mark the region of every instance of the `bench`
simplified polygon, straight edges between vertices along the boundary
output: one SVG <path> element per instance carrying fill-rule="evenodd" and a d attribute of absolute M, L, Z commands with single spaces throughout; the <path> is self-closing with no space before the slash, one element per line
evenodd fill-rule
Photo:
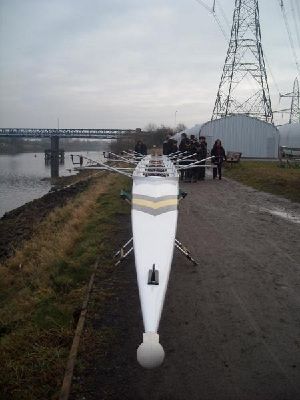
<path fill-rule="evenodd" d="M 228 151 L 226 155 L 226 160 L 227 162 L 232 164 L 239 163 L 242 154 L 243 153 L 239 152 Z"/>
<path fill-rule="evenodd" d="M 299 168 L 300 166 L 300 148 L 289 147 L 285 146 L 280 146 L 279 151 L 279 162 L 281 167 L 295 168 Z"/>

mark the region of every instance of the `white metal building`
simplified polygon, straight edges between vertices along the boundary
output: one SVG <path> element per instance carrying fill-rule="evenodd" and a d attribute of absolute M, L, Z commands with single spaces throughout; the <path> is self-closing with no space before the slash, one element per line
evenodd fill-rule
<path fill-rule="evenodd" d="M 233 115 L 221 119 L 210 121 L 202 125 L 200 132 L 201 135 L 205 136 L 208 144 L 208 149 L 211 149 L 216 139 L 220 139 L 226 152 L 228 151 L 241 152 L 243 157 L 262 158 L 278 158 L 279 136 L 279 131 L 275 126 L 266 122 L 244 115 Z"/>
<path fill-rule="evenodd" d="M 283 125 L 279 127 L 280 137 L 280 146 L 285 146 L 289 147 L 300 148 L 300 123 L 296 123 L 292 124 L 289 124 Z"/>

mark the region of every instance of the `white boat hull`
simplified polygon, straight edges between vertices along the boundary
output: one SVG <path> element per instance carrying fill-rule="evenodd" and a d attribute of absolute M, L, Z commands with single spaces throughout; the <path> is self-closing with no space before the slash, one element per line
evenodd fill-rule
<path fill-rule="evenodd" d="M 178 190 L 178 173 L 173 176 L 133 176 L 132 201 L 132 219 L 133 241 L 137 279 L 145 332 L 144 339 L 151 338 L 151 352 L 153 352 L 153 340 L 159 344 L 157 334 L 167 288 L 173 255 L 177 224 Z M 149 282 L 149 277 L 152 271 L 156 271 L 157 282 L 153 283 Z"/>

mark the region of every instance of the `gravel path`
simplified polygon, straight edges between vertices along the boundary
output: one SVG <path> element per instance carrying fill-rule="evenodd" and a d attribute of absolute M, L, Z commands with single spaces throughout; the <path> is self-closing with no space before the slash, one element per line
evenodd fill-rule
<path fill-rule="evenodd" d="M 132 259 L 115 272 L 113 279 L 118 283 L 118 299 L 107 304 L 106 315 L 98 325 L 98 329 L 117 326 L 121 333 L 119 341 L 105 358 L 98 359 L 96 350 L 93 360 L 94 374 L 89 374 L 85 399 L 94 399 L 211 400 L 295 400 L 300 398 L 300 206 L 278 197 L 256 191 L 231 180 L 215 181 L 208 179 L 204 182 L 181 185 L 189 194 L 180 204 L 178 231 L 178 239 L 188 246 L 194 257 L 200 262 L 198 267 L 193 266 L 180 254 L 176 252 L 160 327 L 160 340 L 166 352 L 164 364 L 157 370 L 144 370 L 136 364 L 136 347 L 140 344 L 142 336 L 141 318 Z M 79 394 L 73 398 L 83 399 Z"/>

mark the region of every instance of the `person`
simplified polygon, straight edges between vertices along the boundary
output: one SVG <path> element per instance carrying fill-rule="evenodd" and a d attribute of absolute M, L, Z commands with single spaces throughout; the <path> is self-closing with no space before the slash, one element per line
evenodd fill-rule
<path fill-rule="evenodd" d="M 171 154 L 169 143 L 170 135 L 168 135 L 167 134 L 166 139 L 163 143 L 163 155 L 167 155 Z"/>
<path fill-rule="evenodd" d="M 171 139 L 172 141 L 172 152 L 171 152 L 172 154 L 178 152 L 178 149 L 177 140 L 173 139 Z"/>
<path fill-rule="evenodd" d="M 196 135 L 191 135 L 190 140 L 190 155 L 194 155 L 194 160 L 191 159 L 191 163 L 201 159 L 202 158 L 198 158 L 198 154 L 200 146 L 199 142 L 198 141 L 195 136 Z M 198 168 L 193 168 L 187 171 L 189 174 L 190 180 L 194 182 L 197 182 L 200 168 L 196 167 Z"/>
<path fill-rule="evenodd" d="M 188 138 L 186 133 L 182 133 L 181 136 L 181 141 L 179 145 L 179 151 L 182 152 L 189 151 L 190 149 L 190 140 Z"/>
<path fill-rule="evenodd" d="M 183 153 L 184 152 L 190 152 L 191 144 L 189 139 L 188 138 L 186 133 L 182 133 L 181 136 L 181 141 L 179 145 L 179 151 Z M 190 176 L 189 170 L 181 170 L 181 180 L 187 180 L 191 177 Z M 187 164 L 183 161 L 178 163 L 180 164 L 178 165 L 185 165 Z"/>
<path fill-rule="evenodd" d="M 197 158 L 198 160 L 202 160 L 206 158 L 207 156 L 207 146 L 206 139 L 204 136 L 200 136 L 199 139 L 199 145 L 197 151 Z M 205 168 L 206 161 L 204 161 L 198 164 L 202 166 L 203 167 L 199 167 L 198 170 L 198 179 L 200 180 L 204 180 L 205 178 L 206 166 Z"/>
<path fill-rule="evenodd" d="M 143 155 L 147 155 L 147 146 L 141 141 L 143 140 L 138 140 L 135 146 L 135 152 L 136 152 Z"/>
<path fill-rule="evenodd" d="M 171 137 L 171 135 L 167 135 L 166 139 L 163 143 L 163 154 L 166 155 L 172 154 L 178 151 L 177 142 L 176 140 Z"/>
<path fill-rule="evenodd" d="M 220 181 L 222 177 L 222 166 L 224 159 L 226 162 L 226 157 L 224 148 L 222 146 L 221 140 L 217 139 L 211 151 L 211 156 L 214 156 L 213 161 L 212 159 L 213 163 L 217 166 L 217 168 L 213 168 L 213 179 L 217 178 L 217 174 L 218 174 Z"/>

